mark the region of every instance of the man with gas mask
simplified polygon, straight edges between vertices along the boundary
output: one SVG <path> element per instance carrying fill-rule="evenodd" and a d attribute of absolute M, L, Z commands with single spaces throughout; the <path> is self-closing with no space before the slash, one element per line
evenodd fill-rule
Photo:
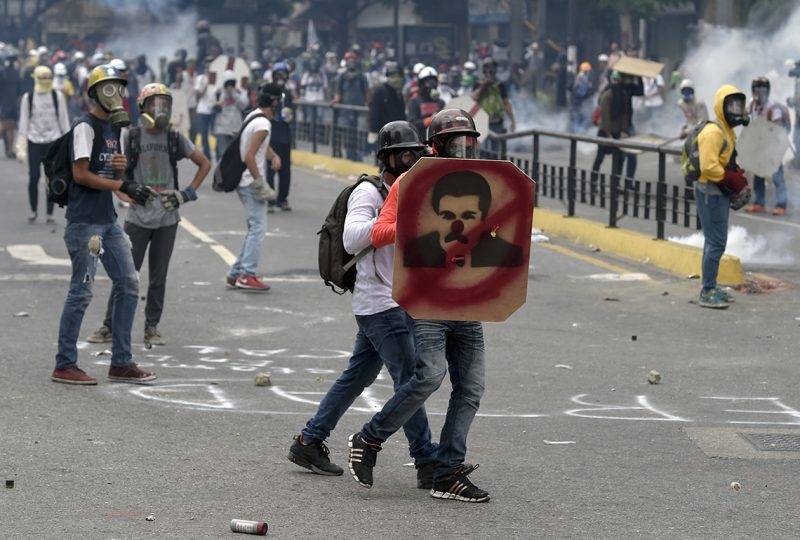
<path fill-rule="evenodd" d="M 28 195 L 31 213 L 27 220 L 31 223 L 36 221 L 38 215 L 39 183 L 42 163 L 52 143 L 69 130 L 68 105 L 64 94 L 53 87 L 53 72 L 46 66 L 40 65 L 33 69 L 34 86 L 33 90 L 23 95 L 20 103 L 19 136 L 27 143 L 27 155 L 29 176 Z M 54 223 L 53 213 L 54 203 L 48 199 L 46 203 L 47 224 Z"/>
<path fill-rule="evenodd" d="M 375 89 L 369 107 L 369 124 L 368 143 L 373 144 L 377 143 L 379 130 L 391 122 L 405 120 L 406 116 L 402 92 L 404 81 L 403 69 L 395 62 L 386 62 L 385 73 L 386 81 Z"/>
<path fill-rule="evenodd" d="M 681 130 L 680 136 L 681 140 L 686 138 L 690 130 L 700 122 L 706 122 L 708 119 L 708 111 L 705 103 L 696 97 L 695 93 L 694 84 L 690 79 L 683 79 L 680 84 L 680 88 L 681 97 L 678 102 L 678 106 L 683 114 L 685 119 L 685 123 Z"/>
<path fill-rule="evenodd" d="M 471 97 L 489 114 L 489 130 L 495 133 L 506 133 L 505 122 L 505 116 L 508 116 L 510 132 L 514 132 L 516 128 L 513 108 L 509 99 L 507 85 L 497 80 L 497 63 L 492 57 L 485 59 L 482 66 L 483 80 L 480 84 L 476 85 Z"/>
<path fill-rule="evenodd" d="M 277 190 L 277 199 L 268 203 L 268 212 L 274 212 L 276 207 L 284 211 L 291 211 L 291 205 L 287 202 L 291 183 L 291 167 L 287 164 L 291 163 L 291 127 L 294 116 L 294 107 L 292 86 L 289 78 L 291 70 L 288 64 L 284 62 L 278 62 L 273 67 L 271 76 L 273 84 L 280 86 L 283 90 L 281 106 L 275 109 L 275 116 L 271 119 L 272 129 L 270 146 L 280 159 L 282 163 L 286 163 L 287 167 L 281 167 L 280 170 L 273 169 L 270 163 L 267 164 L 267 181 L 270 187 Z M 278 175 L 277 187 L 275 179 Z"/>
<path fill-rule="evenodd" d="M 426 131 L 431 122 L 434 115 L 444 109 L 445 105 L 444 101 L 440 98 L 438 90 L 438 73 L 433 67 L 427 66 L 419 71 L 418 80 L 419 93 L 408 101 L 406 115 L 409 122 L 416 127 L 421 139 L 425 137 Z"/>
<path fill-rule="evenodd" d="M 271 287 L 262 282 L 257 274 L 267 222 L 267 202 L 276 200 L 276 193 L 265 180 L 267 170 L 266 159 L 271 159 L 271 169 L 280 170 L 283 166 L 290 167 L 289 163 L 283 164 L 280 158 L 270 146 L 273 119 L 282 106 L 284 88 L 278 84 L 262 82 L 259 88 L 257 107 L 246 116 L 241 132 L 239 145 L 240 155 L 246 167 L 236 191 L 246 212 L 247 232 L 240 253 L 227 274 L 226 281 L 228 288 L 242 289 L 258 292 L 267 292 Z"/>
<path fill-rule="evenodd" d="M 352 307 L 358 328 L 355 345 L 348 367 L 338 378 L 321 402 L 317 412 L 297 437 L 289 452 L 289 460 L 318 474 L 341 476 L 343 469 L 330 462 L 325 441 L 342 416 L 364 390 L 374 382 L 382 367 L 386 367 L 397 389 L 414 375 L 415 351 L 411 319 L 392 298 L 393 267 L 395 254 L 393 245 L 385 245 L 358 259 L 355 286 L 353 290 Z M 383 204 L 386 190 L 427 151 L 420 141 L 415 128 L 405 121 L 393 121 L 379 130 L 377 155 L 380 166 L 380 177 L 363 178 L 349 195 L 342 239 L 346 251 L 354 256 L 370 248 L 372 229 Z M 435 461 L 436 445 L 431 442 L 431 433 L 424 407 L 420 407 L 402 426 L 409 443 L 409 452 L 417 467 L 417 486 L 423 489 L 431 489 Z"/>
<path fill-rule="evenodd" d="M 178 207 L 197 199 L 196 191 L 210 170 L 210 162 L 183 134 L 170 128 L 172 98 L 169 89 L 159 82 L 145 85 L 136 101 L 140 114 L 139 125 L 122 134 L 121 145 L 127 158 L 126 180 L 151 189 L 160 196 L 142 205 L 124 195 L 119 196 L 131 204 L 124 223 L 124 229 L 131 242 L 131 251 L 136 272 L 140 271 L 149 245 L 148 270 L 149 280 L 145 316 L 144 342 L 146 346 L 166 344 L 158 328 L 163 312 L 167 273 L 180 219 Z M 112 342 L 112 319 L 114 308 L 113 295 L 109 300 L 104 322 L 87 340 L 92 343 Z M 198 167 L 193 180 L 184 190 L 179 190 L 177 162 L 188 157 Z"/>
<path fill-rule="evenodd" d="M 787 134 L 791 132 L 791 120 L 789 110 L 781 103 L 769 101 L 771 85 L 767 77 L 761 76 L 754 79 L 751 84 L 752 98 L 748 106 L 748 111 L 751 117 L 762 117 L 780 126 L 786 130 Z M 772 176 L 772 180 L 775 187 L 776 206 L 772 212 L 772 216 L 785 216 L 788 200 L 787 189 L 783 165 L 781 164 L 777 171 Z M 753 176 L 754 203 L 749 207 L 744 211 L 753 214 L 764 213 L 766 209 L 765 177 Z"/>
<path fill-rule="evenodd" d="M 349 468 L 355 480 L 364 487 L 371 487 L 373 483 L 372 471 L 382 444 L 416 413 L 431 394 L 439 388 L 449 368 L 453 388 L 436 455 L 436 463 L 430 495 L 435 498 L 474 502 L 486 502 L 490 498 L 488 493 L 474 485 L 467 477 L 478 467 L 464 463 L 469 429 L 478 409 L 484 389 L 485 367 L 483 328 L 480 322 L 458 321 L 414 320 L 414 331 L 417 349 L 417 360 L 414 374 L 361 430 L 349 438 Z M 443 158 L 473 159 L 478 157 L 478 134 L 472 119 L 467 112 L 460 109 L 445 109 L 434 116 L 428 129 L 428 144 L 432 145 L 434 155 Z M 380 214 L 372 229 L 372 245 L 377 249 L 394 244 L 396 232 L 398 189 L 401 177 L 392 187 Z"/>
<path fill-rule="evenodd" d="M 115 306 L 111 322 L 113 337 L 108 377 L 111 381 L 141 383 L 156 379 L 155 375 L 141 370 L 132 360 L 131 331 L 138 298 L 138 277 L 126 234 L 118 224 L 111 191 L 122 193 L 139 205 L 145 205 L 157 195 L 151 188 L 128 180 L 124 177 L 127 159 L 120 151 L 119 137 L 120 129 L 130 124 L 129 117 L 122 105 L 126 82 L 115 68 L 106 64 L 92 69 L 87 82 L 88 114 L 76 120 L 71 133 L 71 157 L 73 181 L 69 183 L 64 240 L 71 258 L 72 272 L 68 295 L 61 315 L 55 369 L 51 376 L 52 381 L 70 384 L 93 385 L 98 382 L 78 367 L 77 341 L 85 312 L 92 297 L 92 288 L 99 258 L 112 282 L 112 295 Z"/>
<path fill-rule="evenodd" d="M 728 292 L 716 285 L 720 260 L 726 248 L 729 214 L 730 208 L 739 209 L 749 198 L 749 189 L 743 170 L 736 164 L 735 157 L 736 136 L 732 128 L 749 123 L 745 95 L 732 85 L 723 85 L 716 93 L 714 103 L 715 121 L 705 124 L 696 135 L 690 134 L 691 139 L 687 138 L 688 144 L 695 146 L 688 154 L 697 157 L 697 179 L 694 183 L 696 205 L 705 240 L 702 261 L 702 287 L 699 298 L 699 306 L 724 310 L 732 300 Z"/>
<path fill-rule="evenodd" d="M 335 94 L 331 104 L 339 104 L 365 106 L 371 99 L 367 76 L 361 70 L 356 53 L 349 51 L 344 55 L 345 71 L 338 77 Z M 357 135 L 359 120 L 357 112 L 346 110 L 338 113 L 338 129 L 343 130 L 347 159 L 357 161 L 361 160 L 361 151 Z"/>

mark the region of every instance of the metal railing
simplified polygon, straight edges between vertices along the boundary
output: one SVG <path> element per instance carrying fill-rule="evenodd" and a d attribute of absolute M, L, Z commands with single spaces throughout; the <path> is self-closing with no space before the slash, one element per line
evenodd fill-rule
<path fill-rule="evenodd" d="M 536 182 L 536 205 L 542 196 L 564 203 L 567 216 L 576 216 L 576 205 L 586 205 L 606 210 L 608 227 L 617 227 L 626 216 L 656 222 L 656 238 L 664 240 L 666 224 L 700 230 L 692 187 L 667 183 L 667 156 L 681 156 L 681 150 L 662 145 L 574 134 L 544 129 L 531 129 L 514 133 L 500 134 L 490 133 L 480 157 L 512 161 Z M 331 105 L 327 103 L 296 101 L 297 109 L 293 125 L 293 140 L 295 148 L 301 143 L 315 153 L 322 153 L 323 149 L 332 156 L 374 163 L 373 148 L 367 142 L 367 122 L 368 108 L 363 106 Z M 578 143 L 587 143 L 607 148 L 612 158 L 611 174 L 578 167 Z M 657 154 L 657 171 L 638 172 L 635 178 L 628 178 L 622 173 L 625 150 Z M 569 145 L 567 161 L 549 162 L 542 159 L 542 138 L 567 141 Z M 530 150 L 526 153 L 508 150 L 509 146 L 524 142 L 530 139 Z"/>

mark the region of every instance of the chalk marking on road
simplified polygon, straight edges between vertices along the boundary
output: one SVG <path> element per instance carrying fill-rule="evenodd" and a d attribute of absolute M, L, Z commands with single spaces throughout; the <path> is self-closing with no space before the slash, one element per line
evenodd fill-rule
<path fill-rule="evenodd" d="M 246 305 L 245 310 L 255 310 L 294 316 L 306 319 L 302 324 L 305 327 L 314 326 L 320 323 L 327 323 L 336 321 L 339 318 L 332 316 L 318 316 L 286 309 L 267 306 L 258 306 Z"/>
<path fill-rule="evenodd" d="M 577 417 L 603 419 L 621 420 L 652 421 L 691 422 L 691 420 L 667 413 L 656 408 L 651 405 L 646 395 L 640 395 L 636 396 L 637 406 L 612 405 L 584 402 L 583 398 L 590 394 L 579 394 L 569 399 L 579 405 L 584 405 L 592 408 L 572 409 L 564 412 L 564 414 Z M 646 410 L 661 417 L 656 418 L 652 417 L 630 417 L 612 416 L 592 414 L 579 414 L 585 412 L 618 411 L 644 411 Z"/>
<path fill-rule="evenodd" d="M 563 246 L 555 244 L 537 244 L 537 246 L 587 263 L 597 267 L 605 269 L 618 274 L 624 274 L 631 273 L 629 269 L 625 268 L 579 252 Z"/>
<path fill-rule="evenodd" d="M 242 338 L 277 333 L 285 329 L 285 327 L 261 327 L 253 329 L 241 328 L 234 328 L 226 329 L 225 332 L 235 337 Z"/>
<path fill-rule="evenodd" d="M 234 409 L 235 407 L 232 401 L 226 398 L 223 390 L 213 385 L 209 384 L 179 383 L 180 384 L 163 385 L 135 388 L 130 390 L 130 393 L 145 399 L 172 403 L 190 406 L 198 406 L 213 409 Z M 184 399 L 177 399 L 154 395 L 156 393 L 178 393 L 183 392 L 189 388 L 204 388 L 214 398 L 214 402 L 206 402 L 188 401 Z"/>
<path fill-rule="evenodd" d="M 745 401 L 770 402 L 781 410 L 769 410 L 725 409 L 724 412 L 747 414 L 774 414 L 789 415 L 796 421 L 788 422 L 755 421 L 739 420 L 730 420 L 726 423 L 733 424 L 775 425 L 800 425 L 800 411 L 786 405 L 781 402 L 780 398 L 776 397 L 724 397 L 708 396 L 700 399 L 721 400 L 738 402 Z"/>
<path fill-rule="evenodd" d="M 319 401 L 316 401 L 302 397 L 301 393 L 284 391 L 281 387 L 274 385 L 270 389 L 275 395 L 288 400 L 311 405 L 315 407 L 319 407 Z M 349 410 L 352 410 L 365 413 L 374 413 L 380 410 L 380 408 L 376 409 L 372 408 L 364 408 L 355 406 L 351 406 Z"/>
<path fill-rule="evenodd" d="M 17 245 L 7 245 L 7 252 L 14 258 L 22 261 L 26 264 L 39 266 L 43 265 L 50 266 L 63 266 L 70 267 L 71 263 L 70 259 L 53 257 L 47 254 L 41 245 L 37 244 L 19 244 Z"/>
<path fill-rule="evenodd" d="M 0 282 L 71 282 L 71 277 L 70 273 L 62 274 L 37 273 L 39 274 L 0 274 Z M 94 281 L 107 281 L 110 279 L 105 276 L 96 276 Z"/>
<path fill-rule="evenodd" d="M 592 274 L 584 276 L 569 276 L 574 279 L 586 279 L 604 282 L 631 282 L 650 281 L 651 279 L 646 273 L 626 273 L 622 274 L 614 273 L 600 273 L 598 274 Z"/>

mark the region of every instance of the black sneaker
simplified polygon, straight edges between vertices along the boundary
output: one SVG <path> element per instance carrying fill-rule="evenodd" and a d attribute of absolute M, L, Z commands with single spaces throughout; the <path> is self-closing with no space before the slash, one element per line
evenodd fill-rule
<path fill-rule="evenodd" d="M 343 474 L 343 469 L 330 461 L 328 448 L 322 441 L 305 445 L 300 442 L 301 436 L 294 437 L 294 442 L 290 448 L 288 459 L 292 462 L 317 474 L 333 476 L 339 476 Z"/>
<path fill-rule="evenodd" d="M 433 486 L 434 473 L 439 463 L 435 461 L 419 465 L 415 465 L 417 472 L 417 488 L 430 490 Z"/>
<path fill-rule="evenodd" d="M 349 452 L 348 463 L 350 472 L 355 480 L 364 487 L 371 488 L 373 484 L 373 478 L 372 471 L 376 462 L 377 453 L 382 448 L 378 445 L 367 443 L 359 432 L 350 436 L 348 440 Z"/>
<path fill-rule="evenodd" d="M 474 485 L 467 477 L 473 471 L 478 468 L 478 465 L 470 466 L 463 465 L 456 470 L 440 479 L 435 481 L 430 493 L 431 497 L 441 499 L 449 499 L 473 503 L 487 502 L 491 499 L 488 493 Z"/>

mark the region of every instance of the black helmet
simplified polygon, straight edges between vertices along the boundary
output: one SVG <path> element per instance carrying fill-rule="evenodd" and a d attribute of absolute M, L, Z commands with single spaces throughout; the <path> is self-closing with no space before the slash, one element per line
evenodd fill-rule
<path fill-rule="evenodd" d="M 751 85 L 751 90 L 759 87 L 764 87 L 770 89 L 771 85 L 769 79 L 764 76 L 760 76 L 753 79 Z"/>
<path fill-rule="evenodd" d="M 377 155 L 382 171 L 386 171 L 397 177 L 408 169 L 425 153 L 426 147 L 420 140 L 416 128 L 407 121 L 392 121 L 382 127 L 378 134 L 377 141 L 378 148 Z M 389 159 L 390 154 L 396 154 L 394 160 Z"/>
<path fill-rule="evenodd" d="M 397 62 L 392 61 L 388 61 L 385 65 L 385 76 L 389 77 L 391 75 L 396 74 L 403 75 L 403 71 Z"/>
<path fill-rule="evenodd" d="M 275 83 L 263 82 L 258 86 L 257 101 L 257 107 L 270 107 L 283 98 L 283 87 Z"/>
<path fill-rule="evenodd" d="M 432 143 L 434 139 L 443 135 L 458 134 L 479 137 L 480 133 L 476 130 L 474 122 L 470 114 L 462 109 L 454 108 L 449 108 L 436 113 L 432 118 L 427 133 L 427 143 Z"/>

